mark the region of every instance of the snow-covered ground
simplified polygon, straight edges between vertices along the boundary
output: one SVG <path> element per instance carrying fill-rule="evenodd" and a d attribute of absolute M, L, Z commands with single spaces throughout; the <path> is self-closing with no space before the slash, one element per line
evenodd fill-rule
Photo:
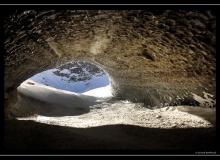
<path fill-rule="evenodd" d="M 112 89 L 110 84 L 106 86 L 95 89 L 82 93 L 77 93 L 59 89 L 41 84 L 36 82 L 29 79 L 25 81 L 17 88 L 17 89 L 19 93 L 21 93 L 26 96 L 42 101 L 56 105 L 59 105 L 67 107 L 83 108 L 85 106 L 89 106 L 95 104 L 100 101 L 107 99 L 113 96 L 112 93 Z"/>

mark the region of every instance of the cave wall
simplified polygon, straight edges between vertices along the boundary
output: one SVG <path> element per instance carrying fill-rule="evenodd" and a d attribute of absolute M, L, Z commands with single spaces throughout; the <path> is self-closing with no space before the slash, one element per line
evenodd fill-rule
<path fill-rule="evenodd" d="M 119 97 L 129 97 L 135 101 L 138 98 L 129 93 L 138 89 L 139 98 L 148 97 L 145 101 L 153 101 L 156 105 L 163 101 L 164 97 L 161 100 L 161 95 L 172 95 L 189 94 L 192 92 L 202 96 L 202 92 L 205 91 L 215 95 L 216 81 L 216 18 L 214 12 L 207 10 L 104 10 L 31 10 L 19 11 L 15 10 L 13 14 L 7 15 L 4 19 L 4 42 L 5 52 L 4 56 L 5 64 L 5 84 L 4 88 L 5 94 L 5 102 L 6 108 L 16 102 L 16 89 L 18 85 L 28 78 L 35 74 L 74 59 L 83 59 L 90 60 L 97 63 L 107 71 L 112 77 L 119 87 Z M 155 91 L 154 97 L 149 95 Z M 9 108 L 6 112 L 10 112 L 10 106 Z M 165 96 L 165 100 L 170 98 Z M 142 88 L 141 92 L 138 88 Z"/>

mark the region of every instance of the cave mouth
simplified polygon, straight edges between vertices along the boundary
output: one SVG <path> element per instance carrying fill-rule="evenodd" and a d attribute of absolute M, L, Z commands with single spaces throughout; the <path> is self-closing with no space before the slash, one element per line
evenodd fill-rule
<path fill-rule="evenodd" d="M 50 69 L 37 74 L 24 81 L 17 89 L 19 94 L 35 99 L 49 103 L 68 107 L 72 106 L 80 108 L 85 106 L 92 105 L 97 102 L 104 101 L 113 97 L 113 93 L 112 84 L 109 75 L 100 67 L 96 64 L 86 61 L 78 60 L 76 61 L 71 61 L 61 65 L 55 68 Z"/>
<path fill-rule="evenodd" d="M 106 125 L 126 124 L 139 126 L 147 128 L 171 128 L 176 126 L 176 123 L 180 123 L 180 128 L 211 126 L 212 124 L 202 119 L 180 111 L 175 107 L 170 107 L 163 109 L 156 109 L 152 110 L 146 107 L 141 103 L 132 102 L 128 97 L 128 100 L 117 99 L 117 95 L 113 95 L 113 82 L 108 74 L 100 67 L 94 63 L 91 63 L 87 61 L 71 61 L 55 68 L 44 71 L 33 76 L 26 80 L 17 88 L 19 93 L 23 95 L 18 98 L 17 106 L 19 106 L 19 114 L 22 116 L 17 116 L 16 120 L 30 120 L 51 125 L 66 126 L 74 128 L 88 128 Z M 170 120 L 174 117 L 179 122 L 170 123 Z M 137 97 L 136 92 L 132 93 L 133 90 L 126 90 Z M 189 120 L 186 123 L 186 119 L 192 119 L 192 124 Z M 155 123 L 148 123 L 148 120 L 150 120 Z M 160 118 L 165 123 L 161 124 Z"/>

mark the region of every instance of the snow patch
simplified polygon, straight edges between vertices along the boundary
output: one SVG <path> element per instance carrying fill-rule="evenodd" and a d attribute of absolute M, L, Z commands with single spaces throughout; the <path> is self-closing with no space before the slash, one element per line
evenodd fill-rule
<path fill-rule="evenodd" d="M 193 99 L 200 103 L 200 106 L 207 107 L 212 107 L 216 104 L 216 100 L 215 100 L 209 97 L 215 97 L 213 95 L 205 92 L 203 92 L 204 96 L 204 98 L 197 95 L 193 93 L 192 92 L 193 98 Z"/>
<path fill-rule="evenodd" d="M 17 88 L 18 92 L 26 96 L 31 97 L 35 99 L 53 104 L 67 107 L 82 108 L 94 105 L 95 104 L 101 100 L 108 98 L 112 96 L 112 92 L 110 84 L 109 86 L 98 89 L 97 90 L 95 89 L 90 92 L 81 93 L 77 93 L 59 89 L 41 84 L 31 80 L 26 80 Z"/>
<path fill-rule="evenodd" d="M 84 95 L 85 95 L 97 97 L 104 98 L 108 97 L 112 97 L 113 96 L 112 92 L 113 93 L 111 85 L 106 85 L 108 86 L 98 88 L 96 89 L 90 90 L 86 92 L 81 93 Z"/>
<path fill-rule="evenodd" d="M 68 69 L 64 69 L 59 73 L 67 74 L 71 74 L 71 73 Z"/>

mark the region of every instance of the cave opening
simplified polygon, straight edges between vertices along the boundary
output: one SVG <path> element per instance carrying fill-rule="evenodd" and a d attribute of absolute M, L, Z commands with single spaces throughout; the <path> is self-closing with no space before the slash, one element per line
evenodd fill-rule
<path fill-rule="evenodd" d="M 98 97 L 102 98 L 111 97 L 112 95 L 111 81 L 107 73 L 102 69 L 96 65 L 86 61 L 72 61 L 55 68 L 44 71 L 35 75 L 31 77 L 25 81 L 18 87 L 18 91 L 24 93 L 25 95 L 25 93 L 24 89 L 28 90 L 29 88 L 33 90 L 34 88 L 30 88 L 34 86 L 52 89 L 51 88 L 58 90 L 61 90 L 68 93 L 71 92 L 77 95 L 86 95 L 94 97 Z M 29 94 L 30 97 L 33 94 Z"/>
<path fill-rule="evenodd" d="M 107 101 L 113 97 L 113 92 L 112 81 L 107 73 L 100 67 L 98 65 L 88 61 L 82 60 L 75 61 L 71 61 L 54 68 L 41 72 L 31 77 L 20 84 L 17 89 L 18 93 L 18 99 L 17 105 L 20 111 L 18 112 L 23 112 L 28 115 L 38 114 L 48 116 L 66 116 L 75 115 L 79 114 L 86 113 L 90 110 L 90 106 L 103 102 Z"/>

